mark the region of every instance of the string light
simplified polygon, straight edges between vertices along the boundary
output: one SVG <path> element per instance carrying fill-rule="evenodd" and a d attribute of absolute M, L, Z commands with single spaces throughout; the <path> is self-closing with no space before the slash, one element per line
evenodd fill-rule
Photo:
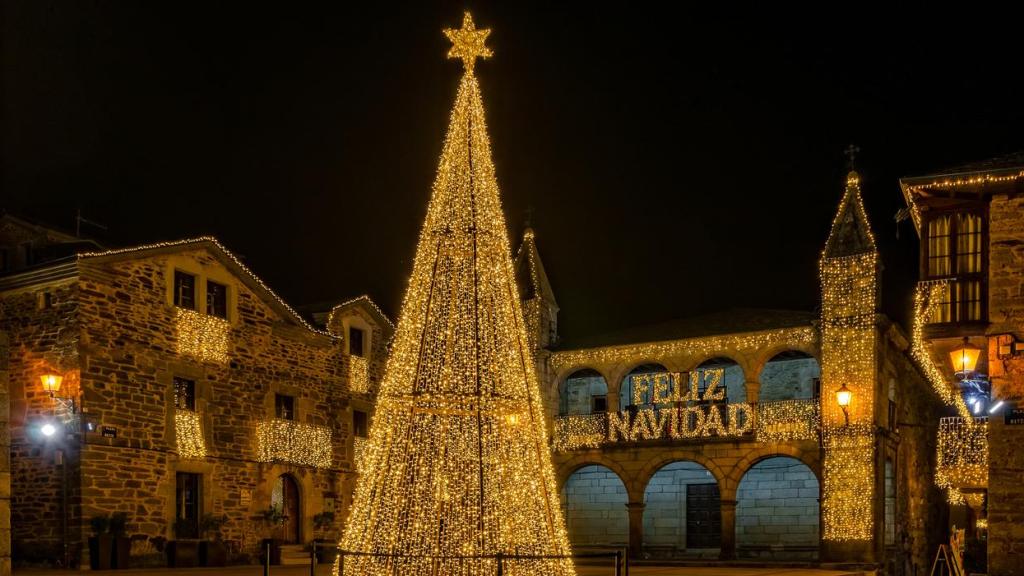
<path fill-rule="evenodd" d="M 364 303 L 368 305 L 382 317 L 389 328 L 394 329 L 394 325 L 390 319 L 383 311 L 369 296 L 364 294 L 333 306 L 329 314 L 327 325 L 329 326 L 333 325 L 335 315 L 352 305 L 358 303 Z"/>
<path fill-rule="evenodd" d="M 552 448 L 557 452 L 569 451 L 584 448 L 597 448 L 606 440 L 608 419 L 606 414 L 576 414 L 557 417 L 554 422 L 554 427 Z"/>
<path fill-rule="evenodd" d="M 937 439 L 937 461 L 935 477 L 936 485 L 942 488 L 951 488 L 985 487 L 988 483 L 988 418 L 966 419 L 954 417 L 940 418 Z"/>
<path fill-rule="evenodd" d="M 680 339 L 673 341 L 615 346 L 591 349 L 555 352 L 550 358 L 549 363 L 555 371 L 559 372 L 578 367 L 634 361 L 637 357 L 656 357 L 685 355 L 700 356 L 719 353 L 723 350 L 751 350 L 781 347 L 800 349 L 812 346 L 817 342 L 818 335 L 814 327 L 797 327 L 768 330 L 737 335 L 726 335 L 711 337 Z"/>
<path fill-rule="evenodd" d="M 353 439 L 353 452 L 354 466 L 358 474 L 361 473 L 366 451 L 367 439 L 362 437 L 355 436 Z"/>
<path fill-rule="evenodd" d="M 780 442 L 800 440 L 817 440 L 820 423 L 818 404 L 815 400 L 787 400 L 759 403 L 756 407 L 756 419 L 754 427 L 755 439 L 759 442 Z"/>
<path fill-rule="evenodd" d="M 493 555 L 568 555 L 569 547 L 550 458 L 544 410 L 525 327 L 490 149 L 479 86 L 472 69 L 476 57 L 490 54 L 482 44 L 487 32 L 475 30 L 467 13 L 462 31 L 445 31 L 455 45 L 450 55 L 467 63 L 457 95 L 404 301 L 380 390 L 351 511 L 341 543 L 344 550 L 381 556 L 348 556 L 344 563 L 344 576 L 426 575 L 492 576 L 499 571 Z M 575 573 L 571 559 L 509 558 L 502 563 L 505 576 L 570 576 Z"/>
<path fill-rule="evenodd" d="M 224 364 L 228 363 L 231 326 L 227 320 L 217 317 L 182 308 L 177 308 L 175 321 L 177 352 L 183 355 L 190 356 L 205 362 Z"/>
<path fill-rule="evenodd" d="M 948 288 L 948 281 L 938 281 L 922 282 L 917 285 L 914 296 L 914 311 L 911 348 L 911 355 L 918 364 L 935 391 L 945 404 L 949 406 L 954 406 L 969 428 L 974 422 L 964 398 L 948 382 L 942 370 L 938 368 L 932 357 L 924 336 L 924 330 L 932 316 L 934 307 Z"/>
<path fill-rule="evenodd" d="M 350 355 L 349 359 L 350 363 L 349 383 L 351 391 L 355 393 L 364 394 L 370 392 L 369 369 L 369 364 L 366 358 L 354 355 Z"/>
<path fill-rule="evenodd" d="M 287 462 L 300 465 L 321 468 L 330 468 L 332 464 L 331 430 L 327 427 L 312 425 L 284 419 L 276 418 L 258 422 L 256 432 L 258 460 L 262 462 Z"/>
<path fill-rule="evenodd" d="M 202 431 L 201 416 L 197 411 L 177 409 L 175 413 L 175 427 L 177 448 L 179 456 L 184 459 L 202 459 L 207 455 L 204 437 Z"/>
<path fill-rule="evenodd" d="M 822 441 L 824 451 L 822 497 L 823 539 L 830 541 L 870 540 L 873 536 L 874 455 L 873 411 L 875 394 L 877 285 L 879 266 L 876 244 L 863 205 L 857 173 L 851 171 L 820 262 L 822 293 L 821 336 L 823 387 L 831 391 L 845 385 L 852 395 L 849 405 L 842 409 L 831 392 L 822 394 L 820 402 Z"/>
<path fill-rule="evenodd" d="M 242 273 L 246 277 L 252 281 L 263 291 L 268 295 L 292 317 L 292 320 L 309 330 L 315 333 L 335 338 L 335 336 L 325 331 L 317 329 L 303 319 L 301 315 L 297 312 L 281 298 L 230 251 L 214 237 L 204 236 L 200 237 L 162 242 L 98 252 L 84 252 L 77 254 L 78 260 L 82 259 L 134 253 L 159 249 L 180 247 L 197 244 L 210 243 L 221 253 L 229 259 Z"/>

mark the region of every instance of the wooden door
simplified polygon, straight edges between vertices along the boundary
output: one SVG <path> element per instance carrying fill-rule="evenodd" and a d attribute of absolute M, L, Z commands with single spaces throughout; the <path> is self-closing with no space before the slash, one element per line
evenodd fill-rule
<path fill-rule="evenodd" d="M 721 541 L 721 521 L 720 496 L 717 484 L 689 484 L 686 488 L 686 545 L 687 549 L 698 548 L 719 548 Z"/>
<path fill-rule="evenodd" d="M 300 543 L 301 510 L 298 487 L 294 478 L 287 474 L 279 477 L 278 481 L 279 485 L 281 502 L 280 507 L 282 515 L 282 539 L 284 543 L 289 544 Z"/>

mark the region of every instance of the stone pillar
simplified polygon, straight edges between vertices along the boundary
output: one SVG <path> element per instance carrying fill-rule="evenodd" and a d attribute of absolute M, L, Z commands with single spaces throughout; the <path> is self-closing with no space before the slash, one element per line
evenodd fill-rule
<path fill-rule="evenodd" d="M 0 332 L 0 576 L 11 576 L 11 540 L 10 509 L 11 487 L 10 460 L 9 400 L 9 385 L 7 368 L 8 356 L 7 336 Z"/>
<path fill-rule="evenodd" d="M 608 391 L 607 398 L 608 412 L 618 412 L 623 408 L 620 404 L 620 397 L 621 381 L 617 382 L 610 381 L 603 372 L 601 376 L 605 379 Z"/>
<path fill-rule="evenodd" d="M 736 559 L 736 514 L 737 500 L 721 500 L 720 504 L 721 516 L 721 534 L 720 559 L 725 560 L 732 560 Z"/>
<path fill-rule="evenodd" d="M 747 397 L 746 402 L 753 404 L 758 402 L 761 384 L 757 379 L 751 380 L 748 379 L 744 384 Z"/>
<path fill-rule="evenodd" d="M 641 554 L 643 546 L 643 516 L 645 505 L 643 502 L 631 502 L 626 504 L 629 520 L 629 555 L 633 558 L 639 558 Z"/>

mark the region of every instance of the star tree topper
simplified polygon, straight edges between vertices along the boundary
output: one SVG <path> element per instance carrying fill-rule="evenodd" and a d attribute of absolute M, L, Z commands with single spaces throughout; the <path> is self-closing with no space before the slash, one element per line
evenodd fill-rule
<path fill-rule="evenodd" d="M 461 29 L 444 29 L 444 33 L 453 44 L 447 55 L 448 58 L 459 58 L 463 60 L 465 69 L 468 73 L 472 74 L 477 57 L 487 58 L 493 55 L 491 50 L 485 46 L 486 39 L 490 33 L 490 29 L 476 30 L 471 14 L 466 10 Z"/>

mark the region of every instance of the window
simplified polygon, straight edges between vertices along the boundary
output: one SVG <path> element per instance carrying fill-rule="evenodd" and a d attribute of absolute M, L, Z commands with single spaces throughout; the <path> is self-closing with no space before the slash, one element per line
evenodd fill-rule
<path fill-rule="evenodd" d="M 201 504 L 200 495 L 201 479 L 201 474 L 186 473 L 178 472 L 176 476 L 176 520 L 174 526 L 175 537 L 179 539 L 197 538 L 199 534 L 199 523 Z"/>
<path fill-rule="evenodd" d="M 295 420 L 294 402 L 294 398 L 295 397 L 281 394 L 276 394 L 275 401 L 275 413 L 277 418 L 288 420 Z"/>
<path fill-rule="evenodd" d="M 54 297 L 52 292 L 47 291 L 39 293 L 38 298 L 38 308 L 42 310 L 49 309 L 53 307 L 54 301 Z"/>
<path fill-rule="evenodd" d="M 368 435 L 368 416 L 366 412 L 355 410 L 353 413 L 353 433 L 355 437 L 366 438 Z"/>
<path fill-rule="evenodd" d="M 174 273 L 174 286 L 173 305 L 192 310 L 196 310 L 196 276 L 176 270 Z"/>
<path fill-rule="evenodd" d="M 983 218 L 979 214 L 965 212 L 940 214 L 927 221 L 923 269 L 928 280 L 950 280 L 939 299 L 933 307 L 932 323 L 952 323 L 968 321 L 980 321 L 984 319 L 984 296 Z"/>
<path fill-rule="evenodd" d="M 893 459 L 887 458 L 884 464 L 884 543 L 888 546 L 895 545 L 896 491 L 896 480 Z"/>
<path fill-rule="evenodd" d="M 591 413 L 595 414 L 599 413 L 603 413 L 607 412 L 607 395 L 593 395 L 592 400 Z"/>
<path fill-rule="evenodd" d="M 26 242 L 19 245 L 19 249 L 21 253 L 23 265 L 27 267 L 34 264 L 34 255 L 33 248 L 31 242 Z"/>
<path fill-rule="evenodd" d="M 227 317 L 227 286 L 219 283 L 207 280 L 207 303 L 206 314 L 226 319 Z"/>
<path fill-rule="evenodd" d="M 195 396 L 195 384 L 194 380 L 187 379 L 178 377 L 174 377 L 173 381 L 174 385 L 175 403 L 175 408 L 179 410 L 184 410 L 195 411 L 196 407 Z"/>
<path fill-rule="evenodd" d="M 349 354 L 357 356 L 364 357 L 364 330 L 350 326 L 349 331 Z"/>

